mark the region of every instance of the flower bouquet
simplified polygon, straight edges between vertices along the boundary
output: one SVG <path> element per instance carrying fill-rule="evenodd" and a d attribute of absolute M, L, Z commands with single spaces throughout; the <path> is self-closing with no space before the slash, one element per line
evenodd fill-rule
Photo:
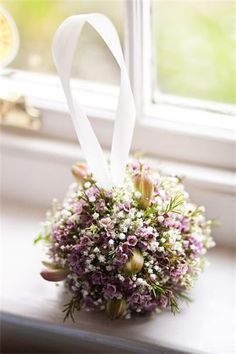
<path fill-rule="evenodd" d="M 181 180 L 177 176 L 162 175 L 148 164 L 140 159 L 128 161 L 128 156 L 134 122 L 134 105 L 122 54 L 114 27 L 104 16 L 97 14 L 70 17 L 60 26 L 56 34 L 53 49 L 54 57 L 74 123 L 87 163 L 77 163 L 72 166 L 72 172 L 76 180 L 70 187 L 67 195 L 62 203 L 54 201 L 52 208 L 47 214 L 47 220 L 44 224 L 44 231 L 37 239 L 45 242 L 50 260 L 44 263 L 45 269 L 40 273 L 44 279 L 55 282 L 64 281 L 72 299 L 64 307 L 65 319 L 79 309 L 105 311 L 113 319 L 122 317 L 129 318 L 135 314 L 141 314 L 169 309 L 174 313 L 179 311 L 179 301 L 189 299 L 188 293 L 205 264 L 205 253 L 214 243 L 211 236 L 211 222 L 206 220 L 203 207 L 198 207 L 190 201 Z M 85 114 L 81 109 L 75 96 L 69 89 L 69 74 L 74 50 L 81 28 L 85 22 L 89 22 L 105 40 L 121 68 L 121 89 L 115 126 L 110 164 L 108 165 Z M 68 38 L 73 32 L 72 40 L 68 42 Z M 62 49 L 65 54 L 61 57 Z"/>

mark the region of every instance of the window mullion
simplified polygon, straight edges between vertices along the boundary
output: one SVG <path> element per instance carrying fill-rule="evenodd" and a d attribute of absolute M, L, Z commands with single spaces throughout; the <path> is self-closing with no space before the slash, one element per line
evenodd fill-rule
<path fill-rule="evenodd" d="M 142 60 L 142 83 L 143 97 L 143 101 L 144 113 L 145 111 L 145 107 L 151 103 L 153 99 L 153 88 L 155 84 L 154 79 L 155 79 L 153 74 L 154 70 L 153 56 L 152 31 L 151 5 L 151 0 L 146 0 L 142 2 L 142 20 L 141 24 L 142 28 L 142 49 L 141 49 L 143 57 Z"/>
<path fill-rule="evenodd" d="M 127 0 L 126 3 L 126 42 L 126 61 L 128 68 L 131 85 L 135 100 L 137 117 L 137 120 L 140 120 L 143 115 L 143 91 L 142 89 L 143 85 L 141 71 L 142 73 L 142 64 L 143 60 L 142 55 L 143 55 L 142 50 L 142 0 L 135 0 L 131 1 Z"/>

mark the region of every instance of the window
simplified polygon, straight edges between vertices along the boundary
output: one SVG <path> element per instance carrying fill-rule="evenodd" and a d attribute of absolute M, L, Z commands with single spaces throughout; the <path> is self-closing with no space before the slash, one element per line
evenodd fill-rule
<path fill-rule="evenodd" d="M 40 129 L 36 131 L 6 127 L 2 141 L 4 146 L 12 156 L 9 164 L 16 169 L 7 176 L 6 180 L 15 183 L 12 177 L 18 174 L 15 163 L 21 152 L 21 168 L 28 171 L 31 169 L 41 175 L 45 168 L 48 182 L 62 192 L 60 181 L 54 182 L 54 169 L 65 179 L 65 187 L 69 182 L 68 176 L 63 176 L 64 170 L 79 156 L 77 139 L 69 116 L 65 98 L 51 59 L 51 41 L 57 25 L 70 14 L 94 11 L 108 15 L 117 28 L 124 50 L 136 104 L 137 120 L 133 143 L 133 151 L 143 151 L 147 156 L 158 160 L 161 168 L 168 165 L 170 170 L 188 177 L 193 197 L 198 202 L 206 205 L 210 217 L 218 217 L 222 222 L 224 229 L 224 243 L 232 244 L 232 237 L 235 227 L 232 215 L 234 207 L 236 128 L 234 97 L 235 97 L 235 65 L 233 59 L 235 55 L 235 28 L 236 24 L 234 6 L 230 0 L 181 1 L 159 0 L 73 0 L 15 1 L 6 0 L 1 3 L 7 8 L 16 22 L 20 32 L 21 46 L 18 55 L 12 64 L 0 72 L 0 93 L 19 93 L 25 96 L 30 104 L 39 109 L 42 115 L 42 124 Z M 119 72 L 113 58 L 99 38 L 87 27 L 80 39 L 77 57 L 74 63 L 73 88 L 78 91 L 82 103 L 91 121 L 97 136 L 103 147 L 110 149 L 118 94 Z M 27 187 L 18 189 L 19 199 L 29 197 L 31 201 L 35 201 L 35 192 Z M 47 189 L 47 193 L 38 193 L 38 198 L 44 205 L 54 191 Z M 33 156 L 33 168 L 24 160 L 25 156 Z M 20 184 L 24 185 L 26 176 L 21 174 Z M 45 188 L 42 180 L 41 191 Z M 16 193 L 15 184 L 11 189 Z M 63 161 L 64 166 L 60 166 L 59 162 Z"/>
<path fill-rule="evenodd" d="M 16 1 L 4 0 L 3 4 L 10 12 L 14 18 L 20 31 L 21 49 L 11 67 L 2 72 L 2 80 L 5 89 L 19 92 L 27 96 L 31 103 L 42 110 L 44 123 L 39 133 L 43 136 L 68 141 L 77 141 L 68 114 L 63 93 L 54 69 L 51 57 L 51 41 L 56 28 L 63 19 L 72 14 L 93 12 L 101 12 L 110 17 L 117 29 L 124 49 L 137 108 L 137 123 L 132 148 L 160 158 L 186 163 L 228 169 L 235 169 L 235 158 L 234 154 L 235 142 L 236 122 L 233 116 L 235 109 L 235 67 L 234 63 L 235 49 L 235 4 L 229 0 L 204 1 L 136 0 L 94 0 Z M 95 34 L 91 28 L 87 27 L 82 35 L 74 65 L 74 89 L 79 91 L 81 101 L 90 117 L 101 142 L 106 148 L 110 146 L 118 92 L 119 74 L 117 66 L 102 40 Z"/>
<path fill-rule="evenodd" d="M 155 79 L 154 94 L 158 103 L 159 94 L 166 94 L 189 98 L 193 98 L 210 101 L 222 102 L 231 104 L 236 103 L 235 83 L 236 71 L 235 61 L 236 47 L 235 3 L 231 1 L 165 1 L 154 1 L 152 3 L 154 70 Z"/>
<path fill-rule="evenodd" d="M 123 0 L 114 0 L 112 6 L 109 6 L 109 0 L 81 0 L 77 1 L 71 0 L 30 0 L 16 1 L 6 0 L 1 3 L 9 10 L 17 25 L 20 35 L 20 39 L 21 43 L 19 53 L 11 65 L 12 68 L 50 74 L 56 74 L 55 67 L 53 63 L 51 52 L 51 47 L 52 39 L 57 27 L 66 17 L 77 14 L 93 12 L 100 12 L 109 17 L 115 25 L 120 37 L 121 42 L 123 43 L 124 31 L 124 7 Z M 118 68 L 105 45 L 98 35 L 87 25 L 86 25 L 77 49 L 72 76 L 86 80 L 90 80 L 117 85 L 119 81 L 119 73 Z"/>

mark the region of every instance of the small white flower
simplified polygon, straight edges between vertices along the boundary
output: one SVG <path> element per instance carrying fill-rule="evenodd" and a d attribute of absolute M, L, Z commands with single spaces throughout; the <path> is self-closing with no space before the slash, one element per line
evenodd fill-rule
<path fill-rule="evenodd" d="M 126 279 L 120 274 L 118 274 L 118 277 L 120 281 L 124 281 Z"/>
<path fill-rule="evenodd" d="M 93 217 L 94 219 L 98 219 L 99 215 L 99 214 L 95 212 L 93 215 Z"/>
<path fill-rule="evenodd" d="M 100 262 L 104 262 L 105 261 L 105 257 L 103 255 L 99 255 L 98 258 L 98 259 Z"/>
<path fill-rule="evenodd" d="M 84 186 L 87 190 L 91 185 L 91 183 L 87 181 L 84 185 Z"/>
<path fill-rule="evenodd" d="M 133 209 L 130 209 L 129 214 L 129 216 L 133 219 L 135 214 L 135 210 L 136 212 L 135 208 L 131 208 Z"/>
<path fill-rule="evenodd" d="M 117 217 L 119 218 L 123 218 L 124 217 L 124 213 L 125 212 L 121 211 L 117 213 Z"/>
<path fill-rule="evenodd" d="M 141 198 L 142 194 L 138 191 L 137 190 L 134 194 L 137 199 Z"/>
<path fill-rule="evenodd" d="M 137 283 L 138 285 L 142 285 L 144 281 L 142 278 L 137 278 L 136 284 Z"/>
<path fill-rule="evenodd" d="M 156 251 L 159 245 L 159 242 L 155 241 L 153 242 L 151 242 L 150 245 L 150 250 L 152 251 Z"/>
<path fill-rule="evenodd" d="M 138 219 L 137 222 L 137 224 L 139 228 L 143 226 L 143 220 L 142 219 Z"/>
<path fill-rule="evenodd" d="M 123 240 L 127 237 L 126 236 L 124 233 L 120 233 L 119 235 L 119 239 L 122 240 Z"/>
<path fill-rule="evenodd" d="M 95 247 L 94 249 L 94 253 L 99 253 L 100 251 L 98 247 Z"/>
<path fill-rule="evenodd" d="M 113 245 L 114 244 L 114 240 L 112 239 L 111 239 L 108 241 L 109 245 Z"/>
<path fill-rule="evenodd" d="M 106 265 L 106 269 L 108 272 L 112 270 L 113 269 L 112 266 L 108 265 L 107 267 Z"/>
<path fill-rule="evenodd" d="M 124 222 L 125 227 L 126 226 L 129 226 L 131 223 L 131 219 L 127 218 Z"/>
<path fill-rule="evenodd" d="M 150 274 L 150 277 L 151 281 L 155 281 L 157 277 L 156 276 L 155 274 Z"/>
<path fill-rule="evenodd" d="M 154 232 L 153 231 L 153 227 L 149 226 L 147 228 L 147 232 L 150 233 Z"/>
<path fill-rule="evenodd" d="M 96 200 L 95 196 L 90 196 L 89 199 L 90 202 L 95 202 Z"/>

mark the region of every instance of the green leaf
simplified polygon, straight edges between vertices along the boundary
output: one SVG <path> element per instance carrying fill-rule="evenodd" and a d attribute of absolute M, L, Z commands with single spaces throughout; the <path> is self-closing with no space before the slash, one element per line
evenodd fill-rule
<path fill-rule="evenodd" d="M 209 222 L 211 225 L 212 226 L 216 227 L 220 227 L 221 225 L 221 224 L 220 220 L 216 219 L 210 219 Z"/>
<path fill-rule="evenodd" d="M 171 311 L 174 315 L 179 312 L 179 307 L 177 303 L 176 298 L 172 295 L 169 300 L 171 308 Z"/>
<path fill-rule="evenodd" d="M 197 208 L 191 212 L 189 216 L 191 217 L 195 217 L 200 215 L 201 213 L 202 215 L 202 211 L 201 208 L 197 207 L 199 208 Z"/>
<path fill-rule="evenodd" d="M 181 194 L 176 195 L 176 196 L 171 198 L 169 203 L 168 204 L 166 208 L 165 213 L 167 213 L 171 211 L 171 212 L 175 212 L 178 213 L 178 209 L 177 208 L 185 202 L 185 197 L 184 195 L 180 193 Z"/>
<path fill-rule="evenodd" d="M 74 315 L 74 313 L 76 309 L 79 310 L 79 299 L 77 297 L 73 297 L 70 302 L 64 305 L 64 308 L 62 312 L 66 313 L 65 314 L 64 319 L 65 322 L 66 320 L 66 319 L 70 317 L 71 318 L 73 322 L 75 322 Z"/>
<path fill-rule="evenodd" d="M 34 244 L 36 244 L 41 241 L 43 240 L 43 238 L 42 234 L 40 234 L 34 239 L 33 243 L 34 241 Z"/>
<path fill-rule="evenodd" d="M 152 288 L 152 292 L 153 292 L 155 297 L 158 297 L 156 296 L 164 293 L 164 288 L 162 287 L 157 283 L 152 282 L 151 284 L 150 284 Z"/>
<path fill-rule="evenodd" d="M 193 302 L 193 299 L 186 294 L 187 293 L 181 292 L 177 292 L 177 296 L 182 300 L 188 303 L 191 302 Z"/>
<path fill-rule="evenodd" d="M 39 234 L 34 240 L 33 242 L 34 244 L 38 244 L 39 242 L 43 241 L 47 243 L 51 242 L 50 241 L 50 234 L 46 234 L 46 235 Z"/>

